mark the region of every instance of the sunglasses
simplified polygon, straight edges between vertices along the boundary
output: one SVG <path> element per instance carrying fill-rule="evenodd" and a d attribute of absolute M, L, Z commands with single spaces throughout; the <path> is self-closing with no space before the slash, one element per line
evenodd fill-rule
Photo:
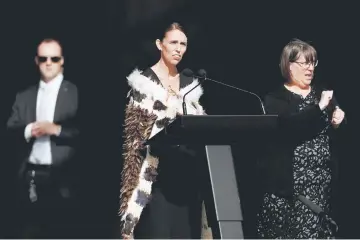
<path fill-rule="evenodd" d="M 37 57 L 39 62 L 42 63 L 46 62 L 50 57 L 50 60 L 54 63 L 60 62 L 59 61 L 63 58 L 61 57 L 55 56 L 53 57 L 39 56 Z"/>

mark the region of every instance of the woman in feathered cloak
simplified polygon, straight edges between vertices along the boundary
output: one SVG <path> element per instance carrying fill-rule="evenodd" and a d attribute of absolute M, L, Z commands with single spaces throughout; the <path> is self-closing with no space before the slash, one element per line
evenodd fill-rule
<path fill-rule="evenodd" d="M 146 146 L 143 142 L 160 132 L 171 120 L 182 113 L 182 103 L 184 94 L 198 84 L 198 80 L 187 77 L 179 73 L 176 66 L 181 60 L 187 48 L 187 38 L 181 26 L 174 22 L 165 32 L 162 39 L 156 39 L 156 45 L 161 54 L 160 60 L 154 65 L 144 71 L 136 69 L 128 76 L 128 83 L 131 89 L 129 93 L 129 102 L 126 108 L 124 132 L 125 139 L 123 152 L 124 162 L 122 173 L 122 183 L 120 197 L 120 213 L 122 224 L 122 238 L 156 238 L 161 239 L 182 238 L 186 239 L 193 238 L 200 238 L 201 218 L 201 201 L 199 197 L 200 180 L 196 178 L 199 172 L 197 155 L 189 154 L 185 146 Z M 186 95 L 187 113 L 195 115 L 205 114 L 203 108 L 198 102 L 203 92 L 201 85 Z"/>

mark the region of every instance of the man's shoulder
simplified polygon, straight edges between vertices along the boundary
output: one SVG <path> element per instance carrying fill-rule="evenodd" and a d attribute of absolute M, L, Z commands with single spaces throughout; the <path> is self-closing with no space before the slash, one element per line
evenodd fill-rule
<path fill-rule="evenodd" d="M 20 98 L 25 98 L 31 95 L 35 92 L 37 91 L 38 86 L 37 84 L 33 84 L 35 85 L 28 86 L 24 88 L 17 92 L 17 97 Z"/>
<path fill-rule="evenodd" d="M 68 86 L 72 87 L 77 88 L 77 85 L 73 82 L 67 79 L 64 79 L 63 82 L 65 84 Z"/>
<path fill-rule="evenodd" d="M 78 90 L 77 85 L 73 82 L 69 80 L 65 79 L 63 81 L 63 85 L 70 90 L 75 91 L 77 92 Z"/>

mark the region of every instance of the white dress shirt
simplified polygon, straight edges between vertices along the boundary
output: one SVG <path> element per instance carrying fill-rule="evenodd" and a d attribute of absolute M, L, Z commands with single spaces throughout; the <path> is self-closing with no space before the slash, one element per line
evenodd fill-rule
<path fill-rule="evenodd" d="M 39 86 L 37 95 L 36 112 L 36 121 L 46 121 L 53 122 L 54 115 L 57 98 L 60 86 L 63 80 L 63 74 L 58 74 L 54 79 L 47 83 L 41 80 Z M 51 144 L 49 136 L 42 136 L 35 139 L 33 144 L 31 153 L 29 158 L 29 162 L 34 164 L 45 165 L 51 165 L 52 163 Z M 28 142 L 30 140 L 31 136 L 32 123 L 29 123 L 25 129 L 25 138 Z"/>

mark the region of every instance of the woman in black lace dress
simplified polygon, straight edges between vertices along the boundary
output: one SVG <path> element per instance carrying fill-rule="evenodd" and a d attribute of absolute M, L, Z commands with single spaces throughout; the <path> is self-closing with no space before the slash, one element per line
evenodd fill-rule
<path fill-rule="evenodd" d="M 266 96 L 265 103 L 268 114 L 279 114 L 280 131 L 276 143 L 272 145 L 269 157 L 264 163 L 266 171 L 267 183 L 263 204 L 258 216 L 257 230 L 260 238 L 331 238 L 335 235 L 330 225 L 322 221 L 316 213 L 301 201 L 299 201 L 298 196 L 303 197 L 320 207 L 328 214 L 330 214 L 330 200 L 334 161 L 331 142 L 332 132 L 339 127 L 344 118 L 344 112 L 339 108 L 334 108 L 331 103 L 333 91 L 324 91 L 311 85 L 317 61 L 317 54 L 315 49 L 307 43 L 296 39 L 285 46 L 282 53 L 280 66 L 283 75 L 288 81 L 278 90 Z"/>

